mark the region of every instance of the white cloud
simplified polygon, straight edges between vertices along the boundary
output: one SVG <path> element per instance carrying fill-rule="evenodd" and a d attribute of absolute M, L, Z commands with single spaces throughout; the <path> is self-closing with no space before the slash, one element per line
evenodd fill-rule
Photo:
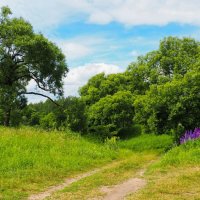
<path fill-rule="evenodd" d="M 37 92 L 41 94 L 46 95 L 52 98 L 52 99 L 56 99 L 55 98 L 52 94 L 49 94 L 49 93 L 42 90 L 37 87 L 37 85 L 34 80 L 31 80 L 28 85 L 27 88 L 27 92 Z M 41 101 L 44 101 L 48 98 L 44 97 L 37 95 L 36 95 L 29 94 L 25 96 L 28 98 L 28 102 L 31 103 L 37 103 Z"/>
<path fill-rule="evenodd" d="M 71 42 L 62 42 L 64 43 L 60 43 L 59 45 L 61 48 L 63 52 L 66 56 L 66 57 L 71 59 L 72 60 L 78 59 L 88 55 L 92 53 L 93 52 L 91 48 L 85 45 Z"/>
<path fill-rule="evenodd" d="M 55 0 L 33 0 L 1 0 L 0 6 L 5 5 L 10 6 L 14 13 L 18 16 L 22 16 L 30 21 L 34 26 L 38 30 L 43 30 L 47 27 L 53 27 L 58 25 L 64 22 L 69 22 L 72 20 L 81 20 L 81 17 L 87 21 L 91 23 L 100 24 L 106 24 L 114 21 L 127 25 L 131 26 L 144 24 L 149 25 L 163 25 L 167 24 L 171 22 L 186 23 L 191 24 L 200 25 L 200 11 L 199 13 L 200 1 L 198 0 L 151 0 L 104 0 Z"/>
<path fill-rule="evenodd" d="M 67 58 L 71 61 L 77 60 L 93 54 L 99 49 L 96 47 L 105 43 L 106 39 L 102 37 L 84 36 L 76 37 L 69 39 L 66 40 L 62 39 L 63 40 L 56 38 L 49 38 L 53 41 L 60 47 Z"/>
<path fill-rule="evenodd" d="M 77 0 L 69 1 L 71 0 L 33 0 L 35 1 L 29 0 L 1 0 L 0 2 L 0 6 L 3 6 L 8 5 L 12 10 L 16 16 L 21 16 L 31 22 L 36 30 L 43 30 L 43 31 L 47 28 L 54 27 L 58 25 L 62 22 L 67 22 L 72 19 L 76 18 L 76 14 L 81 15 L 79 14 L 84 13 L 87 9 L 88 5 L 87 1 Z"/>
<path fill-rule="evenodd" d="M 78 89 L 85 84 L 86 84 L 89 79 L 90 78 L 95 75 L 99 73 L 103 72 L 106 74 L 118 73 L 124 71 L 123 68 L 120 67 L 116 65 L 111 64 L 99 63 L 91 63 L 85 65 L 74 68 L 71 69 L 67 76 L 64 80 L 64 93 L 65 97 L 68 96 L 78 96 Z M 47 99 L 45 98 L 40 96 L 32 95 L 27 95 L 28 99 L 28 101 L 32 103 L 36 103 L 41 101 L 45 101 Z M 27 91 L 31 92 L 32 91 L 37 91 L 43 94 L 48 95 L 50 95 L 49 94 L 39 89 L 35 89 L 37 88 L 35 83 L 34 81 L 30 81 L 29 85 L 27 87 Z M 50 96 L 53 98 L 53 97 L 51 94 Z"/>
<path fill-rule="evenodd" d="M 87 64 L 83 66 L 81 66 L 71 69 L 64 81 L 64 88 L 65 96 L 73 95 L 77 96 L 78 94 L 78 89 L 85 84 L 86 84 L 89 79 L 90 78 L 95 75 L 102 72 L 105 72 L 105 74 L 109 74 L 122 72 L 124 70 L 120 67 L 115 65 L 102 63 L 90 63 L 92 64 Z"/>

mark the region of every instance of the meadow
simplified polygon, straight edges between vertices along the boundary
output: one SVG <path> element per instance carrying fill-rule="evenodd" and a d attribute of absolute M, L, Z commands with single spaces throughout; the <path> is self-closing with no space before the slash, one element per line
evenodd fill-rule
<path fill-rule="evenodd" d="M 82 179 L 72 184 L 64 189 L 53 194 L 49 199 L 79 199 L 100 198 L 105 195 L 101 188 L 110 187 L 120 183 L 132 177 L 136 177 L 139 170 L 145 169 L 144 177 L 147 181 L 147 185 L 139 191 L 128 196 L 127 199 L 141 200 L 154 199 L 199 199 L 200 190 L 198 186 L 200 178 L 200 156 L 200 140 L 192 141 L 177 147 L 173 147 L 173 138 L 168 135 L 139 135 L 135 137 L 124 140 L 109 139 L 104 143 L 84 137 L 70 131 L 65 132 L 53 131 L 49 132 L 39 129 L 23 127 L 17 129 L 0 127 L 0 199 L 4 200 L 19 199 L 26 199 L 31 195 L 45 190 L 50 186 L 59 184 L 65 179 L 96 169 L 106 167 L 106 168 L 88 177 Z"/>
<path fill-rule="evenodd" d="M 123 151 L 118 152 L 108 147 L 110 146 L 91 142 L 81 137 L 77 134 L 70 132 L 55 132 L 57 131 L 48 132 L 31 128 L 21 128 L 17 129 L 11 128 L 5 128 L 1 127 L 0 130 L 0 199 L 22 199 L 28 196 L 28 194 L 39 191 L 48 186 L 58 183 L 65 177 L 70 177 L 78 173 L 83 172 L 112 161 L 119 158 Z"/>
<path fill-rule="evenodd" d="M 148 179 L 148 183 L 146 187 L 137 193 L 129 196 L 128 200 L 160 200 L 158 199 L 167 200 L 175 199 L 180 200 L 200 200 L 200 189 L 199 185 L 200 179 L 200 139 L 192 141 L 188 141 L 188 142 L 177 147 L 173 148 L 164 155 L 159 161 L 154 164 L 150 166 L 146 174 L 146 178 Z"/>

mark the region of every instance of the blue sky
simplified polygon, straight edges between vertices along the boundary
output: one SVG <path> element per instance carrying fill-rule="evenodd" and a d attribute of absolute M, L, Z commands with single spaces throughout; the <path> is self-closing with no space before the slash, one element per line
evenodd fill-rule
<path fill-rule="evenodd" d="M 142 55 L 149 51 L 157 49 L 159 45 L 159 41 L 168 36 L 189 37 L 194 37 L 196 38 L 199 31 L 199 27 L 197 26 L 186 24 L 170 23 L 166 25 L 162 26 L 150 25 L 139 25 L 132 27 L 126 27 L 122 24 L 114 22 L 105 25 L 91 24 L 86 23 L 83 21 L 70 24 L 63 24 L 58 27 L 54 30 L 54 35 L 57 38 L 61 38 L 64 40 L 69 40 L 73 41 L 75 39 L 73 38 L 80 39 L 82 36 L 82 40 L 92 38 L 97 38 L 97 42 L 93 44 L 93 51 L 82 57 L 78 59 L 70 60 L 69 56 L 69 64 L 73 67 L 79 66 L 89 62 L 92 63 L 100 63 L 98 62 L 110 63 L 118 65 L 121 67 L 125 67 L 131 62 L 136 59 L 137 55 Z M 90 42 L 88 42 L 88 46 L 90 46 Z"/>
<path fill-rule="evenodd" d="M 199 12 L 200 4 L 200 0 L 136 0 L 48 0 L 15 0 L 0 0 L 0 6 L 8 5 L 12 10 L 14 16 L 21 16 L 29 21 L 33 26 L 36 32 L 41 32 L 52 41 L 56 43 L 62 50 L 66 56 L 70 71 L 67 77 L 64 81 L 65 96 L 72 95 L 77 95 L 78 88 L 85 84 L 90 77 L 103 71 L 107 74 L 120 72 L 126 69 L 129 63 L 136 60 L 137 56 L 142 55 L 149 51 L 157 49 L 159 45 L 159 41 L 165 37 L 169 36 L 188 37 L 193 37 L 199 40 L 200 30 L 200 16 Z M 36 97 L 32 97 L 28 99 L 34 103 L 43 99 Z M 36 88 L 32 81 L 28 87 L 28 91 Z"/>

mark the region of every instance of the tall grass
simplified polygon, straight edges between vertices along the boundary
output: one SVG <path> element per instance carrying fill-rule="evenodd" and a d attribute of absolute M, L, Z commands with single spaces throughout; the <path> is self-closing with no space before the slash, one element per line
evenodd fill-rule
<path fill-rule="evenodd" d="M 133 151 L 141 151 L 139 152 L 146 151 L 154 151 L 162 153 L 168 150 L 172 147 L 173 142 L 173 138 L 171 136 L 167 135 L 158 135 L 148 134 L 144 134 L 139 136 L 128 140 L 121 141 L 119 142 L 119 146 L 122 148 L 129 149 Z"/>
<path fill-rule="evenodd" d="M 49 185 L 54 184 L 67 176 L 71 176 L 76 173 L 87 170 L 103 164 L 112 160 L 118 158 L 118 152 L 109 148 L 101 144 L 97 144 L 90 142 L 76 134 L 69 132 L 66 133 L 62 132 L 47 132 L 30 128 L 16 129 L 6 128 L 0 127 L 0 199 L 20 199 L 27 196 L 31 192 L 37 191 Z"/>
<path fill-rule="evenodd" d="M 172 149 L 166 154 L 164 155 L 160 161 L 155 167 L 158 168 L 164 168 L 172 166 L 179 167 L 177 166 L 192 165 L 199 165 L 200 163 L 200 139 L 195 139 L 197 140 L 192 140 L 185 143 Z"/>
<path fill-rule="evenodd" d="M 149 184 L 142 190 L 135 194 L 133 194 L 127 199 L 132 200 L 147 200 L 162 199 L 166 200 L 177 199 L 191 199 L 195 200 L 200 199 L 200 189 L 199 185 L 200 181 L 200 139 L 197 140 L 189 141 L 179 146 L 173 148 L 164 155 L 159 162 L 151 166 L 146 174 L 149 180 Z"/>

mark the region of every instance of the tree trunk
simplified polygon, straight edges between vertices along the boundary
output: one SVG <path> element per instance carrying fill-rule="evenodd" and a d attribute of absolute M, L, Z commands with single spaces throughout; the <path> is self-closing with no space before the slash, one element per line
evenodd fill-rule
<path fill-rule="evenodd" d="M 10 124 L 10 118 L 11 110 L 9 107 L 9 109 L 5 111 L 4 118 L 4 126 L 7 126 L 7 128 Z"/>

